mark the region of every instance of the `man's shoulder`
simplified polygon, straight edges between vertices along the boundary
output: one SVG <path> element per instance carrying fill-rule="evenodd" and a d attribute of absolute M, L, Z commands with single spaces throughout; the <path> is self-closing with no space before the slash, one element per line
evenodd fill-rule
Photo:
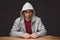
<path fill-rule="evenodd" d="M 35 16 L 36 20 L 41 20 L 41 18 L 37 16 Z"/>
<path fill-rule="evenodd" d="M 20 21 L 21 17 L 19 17 L 14 20 L 16 21 Z"/>
<path fill-rule="evenodd" d="M 42 22 L 40 17 L 37 17 L 37 15 L 35 21 L 36 19 L 36 23 L 41 23 Z"/>

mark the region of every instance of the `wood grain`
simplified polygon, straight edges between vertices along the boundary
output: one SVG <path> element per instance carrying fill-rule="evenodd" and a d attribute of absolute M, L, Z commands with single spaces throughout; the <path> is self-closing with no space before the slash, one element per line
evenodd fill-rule
<path fill-rule="evenodd" d="M 0 40 L 60 40 L 60 37 L 52 36 L 43 36 L 45 37 L 40 37 L 35 39 L 31 38 L 27 39 L 16 37 L 0 37 Z"/>

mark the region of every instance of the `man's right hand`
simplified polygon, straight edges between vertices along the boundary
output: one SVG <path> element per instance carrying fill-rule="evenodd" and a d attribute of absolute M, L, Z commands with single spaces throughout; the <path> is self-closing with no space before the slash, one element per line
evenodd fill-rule
<path fill-rule="evenodd" d="M 30 38 L 30 34 L 26 33 L 25 33 L 21 36 L 26 39 L 29 38 Z"/>

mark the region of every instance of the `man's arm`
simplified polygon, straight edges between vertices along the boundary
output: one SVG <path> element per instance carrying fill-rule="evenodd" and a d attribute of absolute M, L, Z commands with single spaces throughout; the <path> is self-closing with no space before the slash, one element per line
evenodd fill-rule
<path fill-rule="evenodd" d="M 15 21 L 10 33 L 10 36 L 18 37 L 22 37 L 23 32 L 17 31 L 21 28 L 19 26 L 20 18 L 17 18 Z"/>
<path fill-rule="evenodd" d="M 41 21 L 41 19 L 39 19 L 38 28 L 38 32 L 36 33 L 38 36 L 42 36 L 46 35 L 46 31 L 47 32 L 44 26 Z"/>

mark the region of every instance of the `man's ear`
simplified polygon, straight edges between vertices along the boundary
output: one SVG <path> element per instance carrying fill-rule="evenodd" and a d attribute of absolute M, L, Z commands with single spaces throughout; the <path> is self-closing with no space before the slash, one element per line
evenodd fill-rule
<path fill-rule="evenodd" d="M 24 16 L 24 13 L 21 14 Z"/>
<path fill-rule="evenodd" d="M 23 10 L 22 15 L 24 15 L 24 11 Z"/>

